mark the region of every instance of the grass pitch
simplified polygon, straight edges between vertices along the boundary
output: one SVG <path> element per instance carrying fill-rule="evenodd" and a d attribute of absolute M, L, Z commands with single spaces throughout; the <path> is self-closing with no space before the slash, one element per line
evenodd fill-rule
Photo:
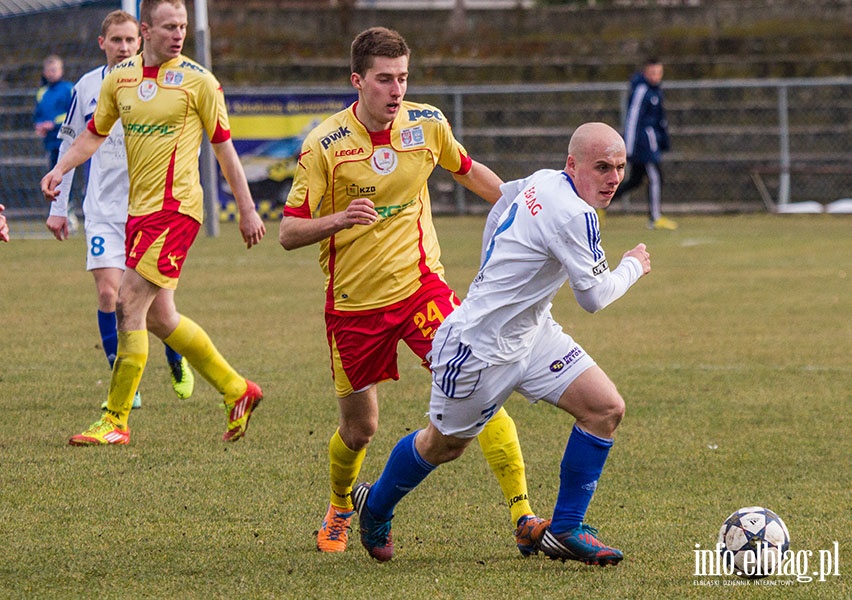
<path fill-rule="evenodd" d="M 557 297 L 553 314 L 615 380 L 629 407 L 587 518 L 607 542 L 623 549 L 627 558 L 618 568 L 597 568 L 518 555 L 500 491 L 475 444 L 462 458 L 439 469 L 399 506 L 394 526 L 397 555 L 389 564 L 374 563 L 354 537 L 345 555 L 316 553 L 313 537 L 327 505 L 326 446 L 337 421 L 322 320 L 323 292 L 316 246 L 287 253 L 276 244 L 276 223 L 260 247 L 244 250 L 235 225 L 224 224 L 219 238 L 200 237 L 191 253 L 177 295 L 178 308 L 204 326 L 230 363 L 263 386 L 266 395 L 244 439 L 232 445 L 221 442 L 225 419 L 216 393 L 200 377 L 193 398 L 179 402 L 171 391 L 160 343 L 154 339 L 142 387 L 143 408 L 131 414 L 131 444 L 125 447 L 73 448 L 66 441 L 96 419 L 110 378 L 97 333 L 94 285 L 84 269 L 84 241 L 16 240 L 0 247 L 1 358 L 0 391 L 5 434 L 0 438 L 0 529 L 3 533 L 0 596 L 11 598 L 393 598 L 432 599 L 561 598 L 850 598 L 849 561 L 852 539 L 850 408 L 852 404 L 852 222 L 847 217 L 750 215 L 682 218 L 676 232 L 647 231 L 640 217 L 610 216 L 602 235 L 612 267 L 626 250 L 643 240 L 651 251 L 653 271 L 620 300 L 595 316 L 582 312 L 566 287 Z M 723 520 L 732 510 L 748 505 L 766 505 L 785 519 L 800 561 L 811 551 L 808 571 L 819 571 L 819 552 L 839 548 L 839 565 L 821 581 L 804 582 L 787 575 L 750 583 L 734 577 L 696 576 L 695 547 L 712 548 Z M 549 516 L 558 484 L 558 464 L 573 421 L 549 405 L 529 405 L 517 395 L 506 404 L 520 431 L 533 507 Z M 360 479 L 375 480 L 394 441 L 426 423 L 429 377 L 411 353 L 400 347 L 402 380 L 380 385 L 381 424 Z M 448 279 L 462 297 L 477 267 L 482 217 L 438 218 Z"/>

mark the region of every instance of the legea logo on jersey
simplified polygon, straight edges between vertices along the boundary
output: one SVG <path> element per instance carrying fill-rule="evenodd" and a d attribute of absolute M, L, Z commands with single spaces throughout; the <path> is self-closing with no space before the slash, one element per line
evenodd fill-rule
<path fill-rule="evenodd" d="M 425 145 L 425 137 L 423 131 L 422 126 L 417 126 L 412 128 L 404 129 L 400 131 L 401 142 L 403 148 L 408 148 L 417 147 Z"/>
<path fill-rule="evenodd" d="M 173 85 L 177 86 L 181 85 L 184 79 L 184 73 L 177 71 L 171 70 L 167 70 L 164 75 L 164 83 L 168 85 Z"/>
<path fill-rule="evenodd" d="M 422 118 L 429 119 L 434 119 L 439 121 L 443 120 L 443 116 L 441 112 L 437 110 L 425 109 L 422 110 L 418 109 L 407 111 L 409 121 L 416 121 Z"/>
<path fill-rule="evenodd" d="M 365 153 L 365 148 L 346 148 L 337 150 L 334 155 L 336 157 L 346 157 L 357 156 Z"/>
<path fill-rule="evenodd" d="M 347 186 L 347 196 L 354 197 L 363 197 L 372 196 L 376 194 L 376 186 L 361 186 L 354 183 Z"/>
<path fill-rule="evenodd" d="M 395 171 L 398 165 L 398 157 L 395 151 L 390 148 L 380 148 L 375 151 L 371 159 L 371 165 L 374 171 L 375 172 L 380 175 L 387 175 Z"/>
<path fill-rule="evenodd" d="M 156 96 L 158 89 L 156 82 L 149 80 L 145 80 L 137 87 L 137 95 L 141 100 L 146 102 L 151 100 Z"/>

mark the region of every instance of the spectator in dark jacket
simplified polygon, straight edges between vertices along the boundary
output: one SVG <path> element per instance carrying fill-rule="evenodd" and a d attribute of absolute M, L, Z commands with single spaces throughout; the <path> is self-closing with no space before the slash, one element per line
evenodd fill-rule
<path fill-rule="evenodd" d="M 43 66 L 42 85 L 37 92 L 34 116 L 34 128 L 38 136 L 43 138 L 45 149 L 49 156 L 49 169 L 53 168 L 57 161 L 61 142 L 58 138 L 59 129 L 64 120 L 70 104 L 73 87 L 72 83 L 63 79 L 63 61 L 58 55 L 51 55 L 44 59 Z"/>
<path fill-rule="evenodd" d="M 624 137 L 630 169 L 629 175 L 616 192 L 616 198 L 637 187 L 647 178 L 649 229 L 677 229 L 677 223 L 661 214 L 662 184 L 663 180 L 661 167 L 662 153 L 669 150 L 669 140 L 666 117 L 663 101 L 663 93 L 660 87 L 663 77 L 663 64 L 654 57 L 647 59 L 641 71 L 633 75 L 630 82 L 631 88 L 626 115 Z"/>

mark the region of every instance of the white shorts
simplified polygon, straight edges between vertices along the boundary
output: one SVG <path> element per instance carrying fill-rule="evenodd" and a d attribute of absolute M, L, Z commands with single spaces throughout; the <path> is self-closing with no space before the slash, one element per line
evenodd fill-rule
<path fill-rule="evenodd" d="M 86 271 L 103 268 L 112 268 L 125 269 L 125 223 L 92 222 L 87 219 L 85 223 L 85 227 L 87 250 L 86 254 L 87 258 Z"/>
<path fill-rule="evenodd" d="M 432 363 L 433 379 L 430 404 L 430 420 L 442 434 L 465 438 L 474 437 L 479 434 L 486 423 L 503 405 L 513 391 L 517 391 L 532 403 L 542 399 L 555 405 L 569 385 L 581 374 L 597 363 L 549 316 L 541 327 L 527 354 L 517 361 L 507 364 L 492 365 L 475 357 L 468 346 L 462 344 L 451 326 L 439 328 L 434 341 Z"/>

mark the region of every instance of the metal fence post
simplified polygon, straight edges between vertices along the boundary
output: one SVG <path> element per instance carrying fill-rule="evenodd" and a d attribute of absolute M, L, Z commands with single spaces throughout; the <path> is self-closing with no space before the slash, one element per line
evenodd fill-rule
<path fill-rule="evenodd" d="M 787 86 L 783 85 L 778 88 L 779 133 L 780 149 L 780 169 L 778 199 L 778 205 L 785 205 L 789 203 L 790 199 L 790 139 L 788 105 L 788 90 Z"/>
<path fill-rule="evenodd" d="M 204 135 L 200 151 L 200 177 L 204 195 L 205 221 L 207 236 L 212 237 L 219 236 L 219 205 L 216 161 L 211 144 L 207 136 Z M 197 44 L 196 52 L 199 56 L 201 64 L 209 70 L 212 70 L 212 59 L 209 34 L 207 6 L 206 0 L 195 3 Z"/>
<path fill-rule="evenodd" d="M 453 94 L 453 108 L 454 112 L 453 123 L 453 128 L 458 139 L 463 139 L 463 131 L 464 127 L 463 118 L 464 109 L 462 92 L 456 90 Z M 454 180 L 454 194 L 457 214 L 466 214 L 467 210 L 465 188 Z"/>

